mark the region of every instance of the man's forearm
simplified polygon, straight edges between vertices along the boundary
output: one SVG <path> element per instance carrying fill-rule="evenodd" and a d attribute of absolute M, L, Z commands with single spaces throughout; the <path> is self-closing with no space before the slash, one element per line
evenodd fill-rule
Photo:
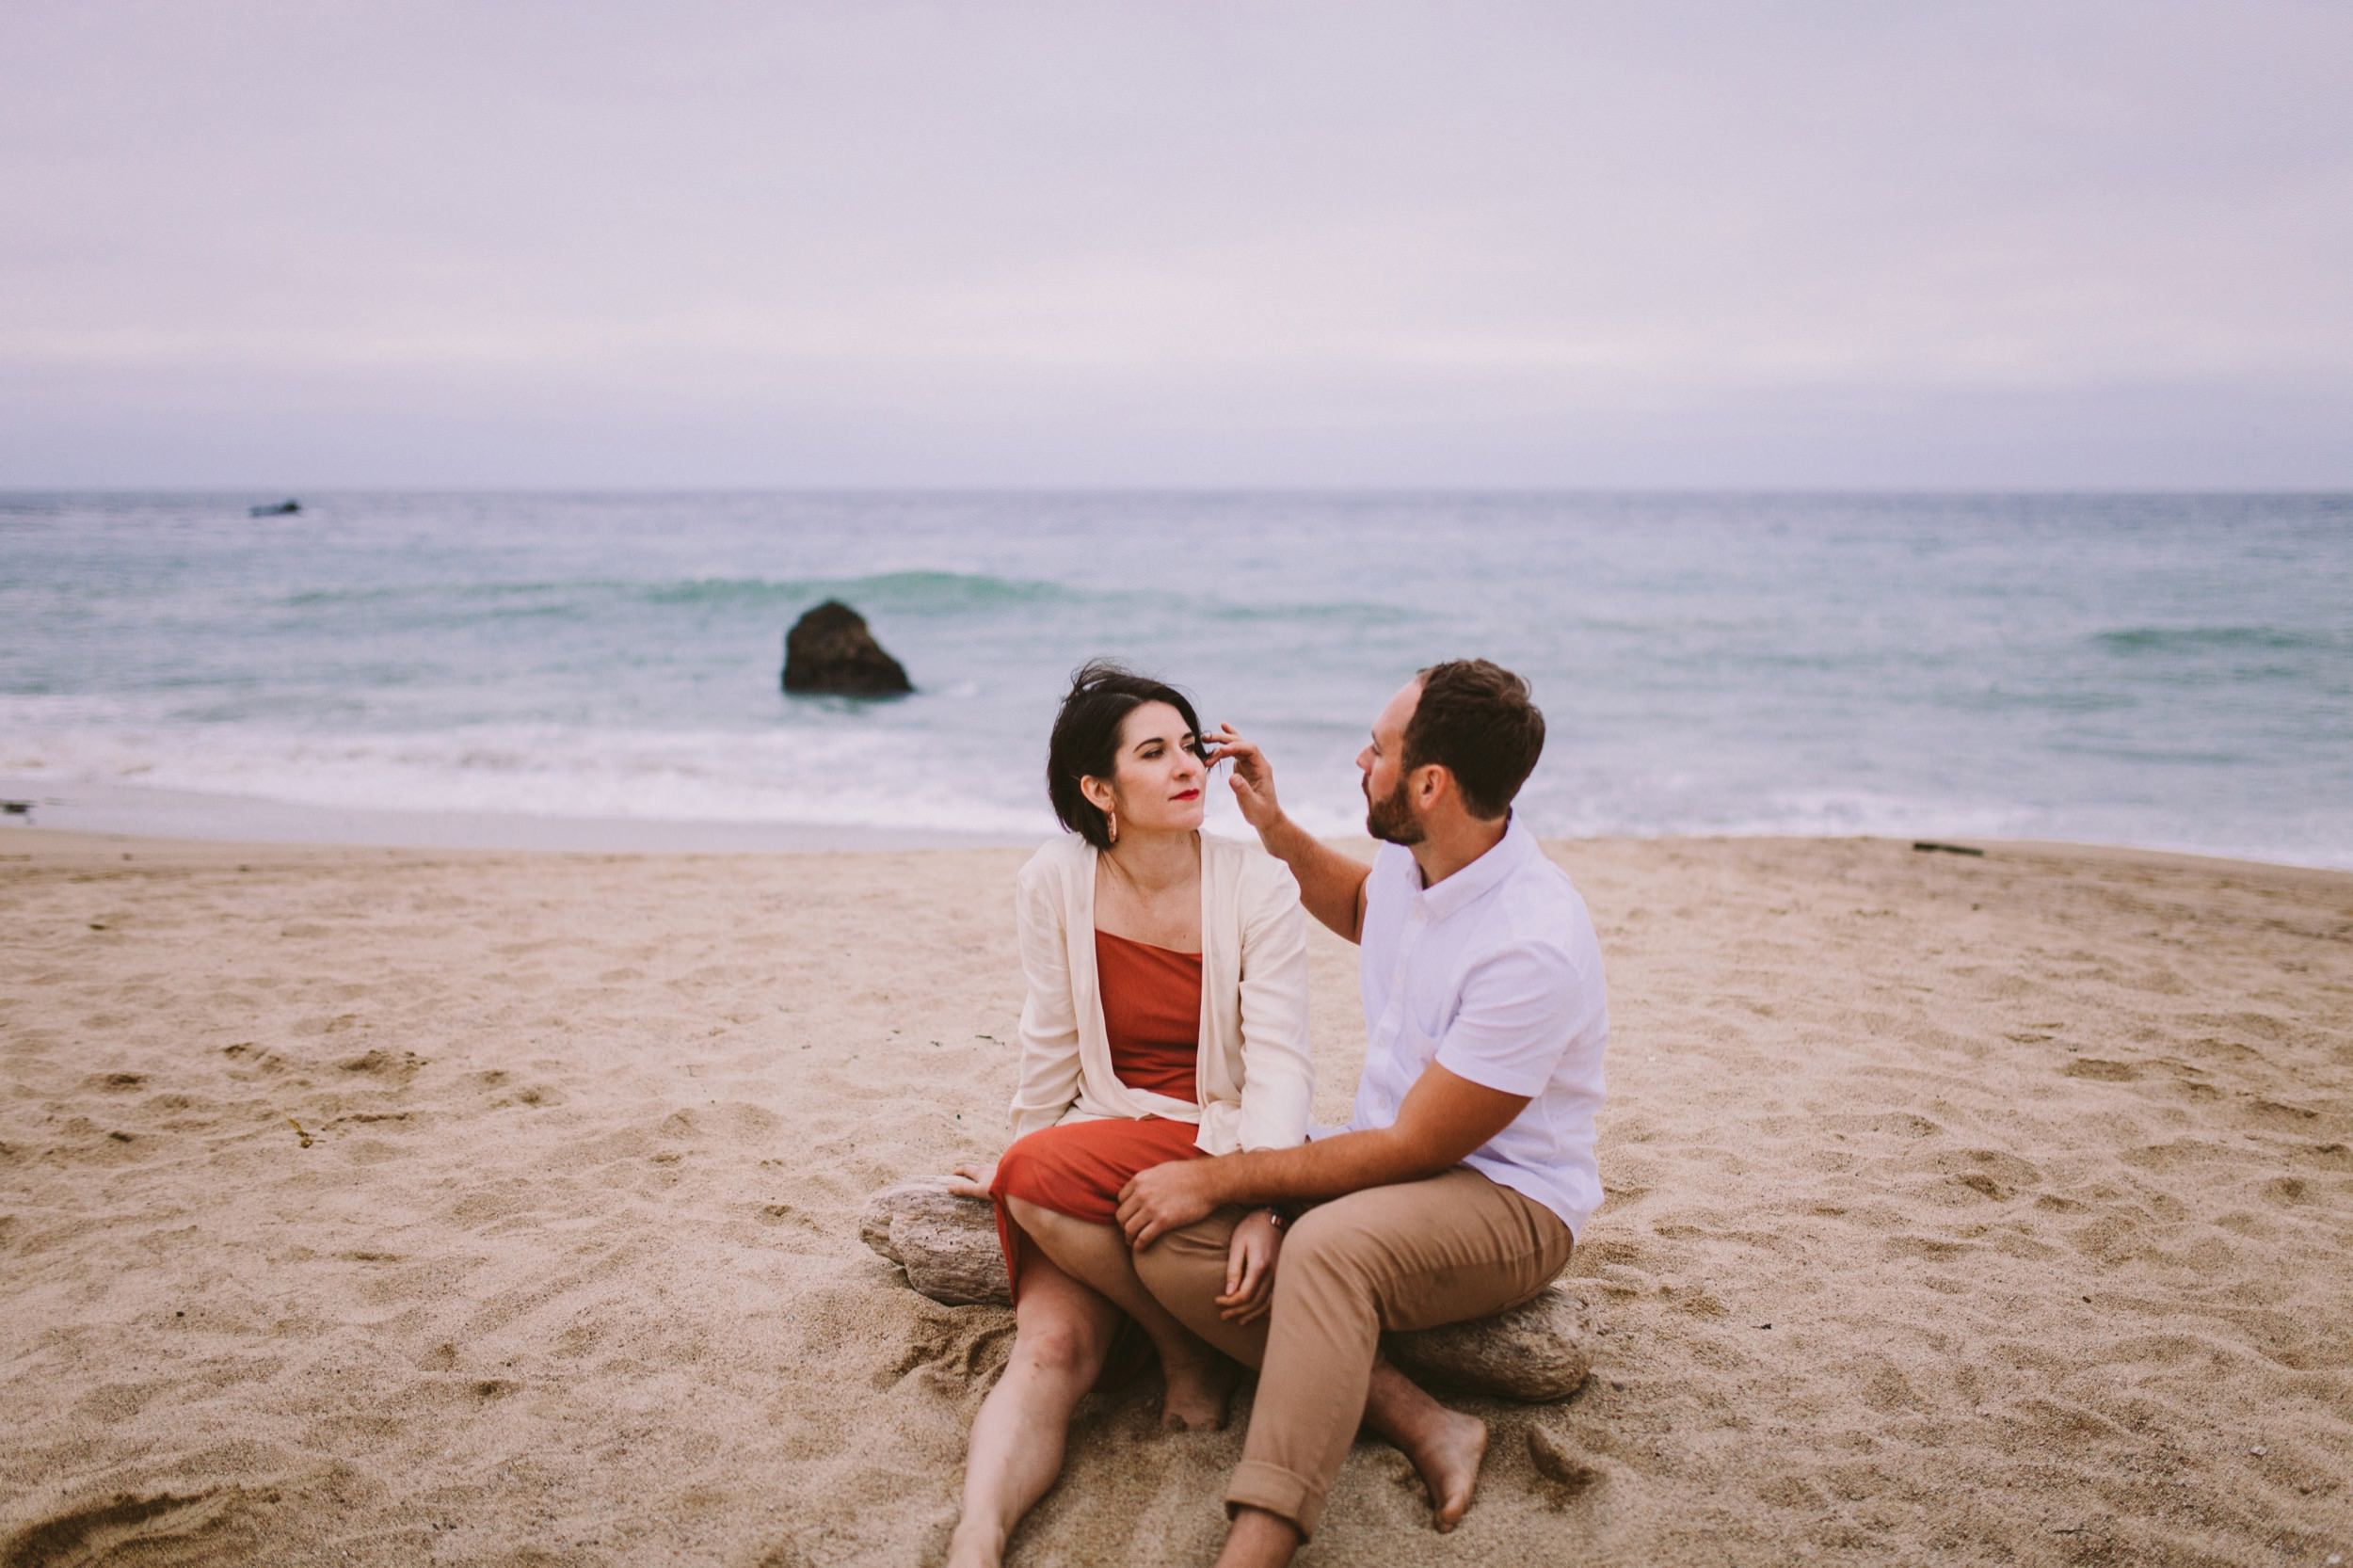
<path fill-rule="evenodd" d="M 1361 862 L 1328 847 L 1284 815 L 1258 835 L 1264 847 L 1290 869 L 1300 888 L 1302 905 L 1321 922 L 1353 943 L 1360 938 L 1360 893 L 1369 870 Z"/>
<path fill-rule="evenodd" d="M 1367 1188 L 1414 1180 L 1437 1174 L 1453 1162 L 1436 1159 L 1398 1135 L 1396 1128 L 1341 1133 L 1295 1147 L 1245 1152 L 1202 1160 L 1193 1167 L 1209 1182 L 1217 1203 L 1248 1206 L 1278 1204 L 1289 1200 L 1332 1198 Z"/>

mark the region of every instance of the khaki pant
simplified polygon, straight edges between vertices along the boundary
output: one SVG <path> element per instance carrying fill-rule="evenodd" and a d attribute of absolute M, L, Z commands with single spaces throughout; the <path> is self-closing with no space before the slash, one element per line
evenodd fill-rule
<path fill-rule="evenodd" d="M 1225 1495 L 1229 1513 L 1240 1505 L 1266 1509 L 1310 1536 L 1363 1416 L 1382 1331 L 1427 1328 L 1497 1312 L 1532 1297 L 1567 1265 L 1573 1241 L 1565 1223 L 1543 1206 L 1464 1166 L 1427 1180 L 1363 1190 L 1313 1208 L 1289 1229 L 1276 1263 L 1272 1315 L 1241 1329 L 1219 1317 L 1230 1236 L 1245 1210 L 1228 1208 L 1133 1255 L 1136 1271 L 1156 1298 L 1203 1338 L 1261 1373 L 1243 1455 Z"/>

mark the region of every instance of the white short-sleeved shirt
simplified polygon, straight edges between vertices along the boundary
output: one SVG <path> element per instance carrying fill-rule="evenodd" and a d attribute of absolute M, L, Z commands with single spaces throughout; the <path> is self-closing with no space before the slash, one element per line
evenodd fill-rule
<path fill-rule="evenodd" d="M 1392 1126 L 1406 1093 L 1433 1062 L 1475 1083 L 1531 1099 L 1519 1116 L 1464 1162 L 1553 1210 L 1577 1235 L 1603 1199 L 1595 1155 L 1595 1116 L 1605 1098 L 1603 1060 L 1608 1030 L 1605 984 L 1598 943 L 1583 901 L 1566 873 L 1545 857 L 1534 837 L 1514 819 L 1494 849 L 1433 887 L 1423 888 L 1417 860 L 1401 846 L 1383 844 L 1369 878 L 1360 957 L 1362 998 L 1369 1033 L 1366 1060 L 1349 1127 L 1358 1131 Z"/>

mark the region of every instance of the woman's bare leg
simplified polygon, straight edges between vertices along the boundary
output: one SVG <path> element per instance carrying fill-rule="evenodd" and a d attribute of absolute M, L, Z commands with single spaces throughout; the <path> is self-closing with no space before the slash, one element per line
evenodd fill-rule
<path fill-rule="evenodd" d="M 1231 1364 L 1169 1313 L 1137 1277 L 1126 1238 L 1116 1225 L 1085 1222 L 1017 1198 L 1006 1199 L 1012 1217 L 1045 1254 L 1067 1274 L 1092 1288 L 1135 1320 L 1156 1346 L 1166 1382 L 1162 1425 L 1176 1430 L 1220 1430 L 1236 1374 Z"/>
<path fill-rule="evenodd" d="M 1015 1346 L 1004 1371 L 977 1414 L 969 1437 L 961 1513 L 946 1558 L 949 1568 L 998 1568 L 1014 1528 L 1060 1474 L 1071 1412 L 1098 1377 L 1117 1329 L 1120 1311 L 1100 1294 L 1071 1277 L 1032 1247 L 1023 1258 Z"/>

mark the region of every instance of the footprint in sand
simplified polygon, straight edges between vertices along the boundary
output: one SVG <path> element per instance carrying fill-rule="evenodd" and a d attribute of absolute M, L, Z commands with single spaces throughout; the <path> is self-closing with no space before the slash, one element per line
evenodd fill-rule
<path fill-rule="evenodd" d="M 2141 1069 L 2133 1064 L 2096 1058 L 2079 1058 L 2061 1068 L 2062 1075 L 2070 1078 L 2101 1081 L 2132 1081 L 2141 1078 Z"/>
<path fill-rule="evenodd" d="M 1850 1133 L 1865 1133 L 1911 1139 L 1926 1138 L 1942 1132 L 1945 1128 L 1937 1122 L 1907 1112 L 1886 1111 L 1876 1112 L 1848 1112 L 1823 1117 L 1823 1126 L 1830 1130 Z"/>
<path fill-rule="evenodd" d="M 228 1498 L 210 1491 L 188 1496 L 120 1494 L 109 1500 L 63 1512 L 29 1526 L 8 1541 L 0 1560 L 10 1568 L 63 1568 L 67 1565 L 129 1560 L 147 1560 L 148 1553 L 159 1547 L 176 1560 L 181 1554 L 164 1545 L 167 1542 L 184 1549 L 220 1525 Z"/>
<path fill-rule="evenodd" d="M 291 1065 L 287 1059 L 252 1042 L 239 1042 L 220 1048 L 222 1054 L 240 1064 L 241 1070 L 232 1070 L 229 1076 L 236 1081 L 249 1081 L 256 1072 L 277 1075 L 288 1071 Z"/>
<path fill-rule="evenodd" d="M 1529 1428 L 1527 1441 L 1529 1462 L 1546 1483 L 1547 1499 L 1559 1507 L 1580 1502 L 1609 1480 L 1608 1471 L 1580 1451 L 1573 1440 L 1540 1425 Z"/>
<path fill-rule="evenodd" d="M 548 1108 L 563 1104 L 568 1096 L 551 1085 L 515 1080 L 513 1075 L 502 1069 L 486 1069 L 468 1075 L 468 1082 L 488 1095 L 484 1108 L 494 1110 L 511 1106 Z"/>
<path fill-rule="evenodd" d="M 2264 1012 L 2249 1010 L 2224 1014 L 2202 1013 L 2190 1015 L 2186 1021 L 2197 1026 L 2250 1037 L 2271 1044 L 2284 1043 L 2293 1031 L 2287 1020 Z"/>
<path fill-rule="evenodd" d="M 427 1064 L 425 1060 L 412 1051 L 373 1048 L 361 1054 L 338 1063 L 337 1066 L 345 1073 L 362 1074 L 398 1085 L 407 1084 L 424 1065 Z"/>
<path fill-rule="evenodd" d="M 2313 1109 L 2263 1097 L 2255 1097 L 2244 1108 L 2250 1118 L 2265 1124 L 2277 1127 L 2294 1128 L 2318 1119 L 2321 1113 Z"/>
<path fill-rule="evenodd" d="M 2038 1185 L 2041 1175 L 2038 1167 L 2026 1160 L 2001 1151 L 1980 1148 L 1940 1153 L 1931 1163 L 1953 1183 L 1996 1200 L 2006 1200 L 2021 1189 Z"/>

